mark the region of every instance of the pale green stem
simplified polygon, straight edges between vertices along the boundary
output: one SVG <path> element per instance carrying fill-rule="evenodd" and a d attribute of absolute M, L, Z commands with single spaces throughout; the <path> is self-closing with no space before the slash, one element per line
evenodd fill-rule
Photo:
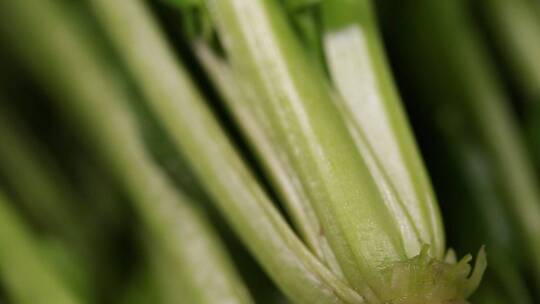
<path fill-rule="evenodd" d="M 349 282 L 363 294 L 374 298 L 367 283 L 377 281 L 377 285 L 383 285 L 384 279 L 380 269 L 395 261 L 403 260 L 406 256 L 397 225 L 386 206 L 337 109 L 333 102 L 333 95 L 328 85 L 304 53 L 289 27 L 277 1 L 222 0 L 206 2 L 232 66 L 239 80 L 250 85 L 256 93 L 257 98 L 252 106 L 263 109 L 286 151 L 293 167 L 299 176 L 319 217 L 326 235 Z"/>
<path fill-rule="evenodd" d="M 296 236 L 245 165 L 185 72 L 177 62 L 156 26 L 140 2 L 127 0 L 117 1 L 94 0 L 92 3 L 124 58 L 136 81 L 146 96 L 150 106 L 160 118 L 178 148 L 184 152 L 200 181 L 210 193 L 222 212 L 250 250 L 281 289 L 294 301 L 308 303 L 362 302 L 362 298 L 336 277 L 314 257 Z"/>
<path fill-rule="evenodd" d="M 441 217 L 432 188 L 390 74 L 384 51 L 374 19 L 370 1 L 358 0 L 354 1 L 342 1 L 326 2 L 321 5 L 323 27 L 324 47 L 331 78 L 342 98 L 335 98 L 344 117 L 349 123 L 350 129 L 365 160 L 390 209 L 398 221 L 405 247 L 409 258 L 417 255 L 422 245 L 429 244 L 434 257 L 442 259 L 445 253 L 444 236 Z"/>
<path fill-rule="evenodd" d="M 233 113 L 235 119 L 241 126 L 243 131 L 252 143 L 271 178 L 283 202 L 304 240 L 312 251 L 331 268 L 334 273 L 342 276 L 342 272 L 334 254 L 331 249 L 315 212 L 309 201 L 308 196 L 300 181 L 298 176 L 293 169 L 287 156 L 277 141 L 267 121 L 263 120 L 264 115 L 252 107 L 248 99 L 257 99 L 247 87 L 242 90 L 241 84 L 236 81 L 233 71 L 227 62 L 219 58 L 203 41 L 195 42 L 195 50 L 206 71 Z"/>

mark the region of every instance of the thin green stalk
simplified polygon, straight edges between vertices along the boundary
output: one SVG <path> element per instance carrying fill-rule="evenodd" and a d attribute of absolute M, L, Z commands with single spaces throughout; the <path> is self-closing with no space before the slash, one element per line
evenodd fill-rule
<path fill-rule="evenodd" d="M 307 246 L 335 273 L 342 277 L 342 272 L 334 254 L 331 249 L 325 235 L 321 232 L 323 228 L 313 208 L 309 202 L 308 196 L 298 176 L 291 166 L 290 160 L 279 144 L 267 121 L 263 120 L 264 114 L 251 107 L 249 101 L 256 99 L 253 92 L 246 88 L 242 88 L 240 83 L 236 81 L 233 71 L 227 62 L 219 58 L 205 42 L 199 40 L 194 46 L 196 53 L 212 81 L 216 86 L 238 122 L 249 139 L 260 158 L 272 180 L 281 198 Z"/>
<path fill-rule="evenodd" d="M 199 179 L 209 192 L 222 212 L 250 250 L 286 295 L 295 301 L 302 303 L 329 303 L 340 302 L 359 303 L 363 300 L 342 281 L 337 278 L 315 258 L 295 235 L 243 162 L 183 69 L 178 63 L 142 4 L 137 1 L 104 1 L 94 0 L 92 3 L 140 87 L 146 96 L 150 106 L 160 118 L 179 149 L 184 152 Z"/>
<path fill-rule="evenodd" d="M 52 261 L 55 266 L 59 266 L 68 277 L 67 281 L 72 285 L 76 285 L 80 295 L 92 302 L 103 296 L 118 283 L 118 269 L 111 258 L 111 232 L 118 234 L 118 227 L 124 223 L 118 214 L 124 206 L 118 203 L 118 194 L 112 190 L 111 179 L 103 179 L 103 172 L 96 172 L 96 162 L 91 162 L 77 154 L 76 168 L 77 172 L 75 179 L 79 184 L 75 185 L 73 180 L 68 180 L 68 176 L 58 165 L 57 159 L 53 159 L 50 151 L 30 131 L 8 104 L 17 101 L 7 101 L 0 97 L 5 104 L 0 106 L 0 172 L 5 179 L 6 187 L 14 196 L 31 220 L 47 238 L 45 248 L 52 249 Z M 72 280 L 72 275 L 78 278 Z"/>
<path fill-rule="evenodd" d="M 540 50 L 540 9 L 528 0 L 516 0 L 512 1 L 498 0 L 483 0 L 474 2 L 480 12 L 483 16 L 490 32 L 490 36 L 497 45 L 503 58 L 509 66 L 512 78 L 517 84 L 524 97 L 531 103 L 540 103 L 540 62 L 539 58 Z"/>
<path fill-rule="evenodd" d="M 529 257 L 536 274 L 540 279 L 540 195 L 530 160 L 525 150 L 522 138 L 505 96 L 495 76 L 495 72 L 482 45 L 475 41 L 474 32 L 469 36 L 465 36 L 454 30 L 447 33 L 446 37 L 458 43 L 464 42 L 461 47 L 454 50 L 457 54 L 452 56 L 459 59 L 453 62 L 460 71 L 467 71 L 460 73 L 463 81 L 462 88 L 468 96 L 464 101 L 470 103 L 466 106 L 479 128 L 489 152 L 500 181 L 498 184 L 505 190 L 508 197 L 509 208 L 515 217 L 529 251 Z M 465 20 L 457 19 L 456 24 L 467 24 Z M 456 14 L 466 14 L 462 11 L 456 11 Z M 460 38 L 450 35 L 460 35 Z"/>
<path fill-rule="evenodd" d="M 540 7 L 528 0 L 503 1 L 498 0 L 484 0 L 471 2 L 479 12 L 488 30 L 488 35 L 494 43 L 499 55 L 503 61 L 517 90 L 519 98 L 523 99 L 524 117 L 529 138 L 529 143 L 536 162 L 537 170 L 540 164 L 540 135 L 538 127 L 540 120 L 540 59 Z"/>
<path fill-rule="evenodd" d="M 15 303 L 22 304 L 44 303 L 73 304 L 80 303 L 78 299 L 73 295 L 59 279 L 56 273 L 39 254 L 40 251 L 28 228 L 22 221 L 10 205 L 12 203 L 0 192 L 0 276 L 10 297 Z"/>
<path fill-rule="evenodd" d="M 49 243 L 60 245 L 61 249 L 55 252 L 68 251 L 70 258 L 66 259 L 63 256 L 56 260 L 63 261 L 70 260 L 78 265 L 72 267 L 68 265 L 64 267 L 68 273 L 73 269 L 78 269 L 77 280 L 70 280 L 87 299 L 93 298 L 93 294 L 88 291 L 100 284 L 97 278 L 102 274 L 97 265 L 104 260 L 103 247 L 98 238 L 99 228 L 93 219 L 86 217 L 82 199 L 75 191 L 65 175 L 57 165 L 48 152 L 25 127 L 12 110 L 8 110 L 6 105 L 0 105 L 0 171 L 6 179 L 6 185 L 18 198 L 24 210 L 29 214 L 31 218 L 51 239 Z"/>
<path fill-rule="evenodd" d="M 2 32 L 23 61 L 51 94 L 57 97 L 59 107 L 67 117 L 87 134 L 87 138 L 95 149 L 101 155 L 133 201 L 150 234 L 156 241 L 156 245 L 174 258 L 175 262 L 170 269 L 189 281 L 178 280 L 177 284 L 189 284 L 186 288 L 191 293 L 184 298 L 190 303 L 250 303 L 249 296 L 236 274 L 224 250 L 204 218 L 188 199 L 178 192 L 148 155 L 128 106 L 128 94 L 109 71 L 105 58 L 99 57 L 93 46 L 63 12 L 62 7 L 52 1 L 3 1 L 0 5 Z M 21 41 L 20 37 L 35 37 L 35 39 Z M 53 34 L 42 35 L 44 31 Z"/>
<path fill-rule="evenodd" d="M 444 119 L 450 124 L 461 128 L 465 134 L 474 134 L 474 142 L 481 146 L 494 178 L 493 189 L 500 191 L 502 200 L 513 218 L 520 235 L 519 243 L 525 247 L 525 254 L 528 258 L 526 268 L 540 278 L 540 197 L 532 165 L 524 148 L 523 141 L 506 95 L 499 80 L 493 63 L 472 21 L 468 17 L 467 8 L 462 1 L 432 1 L 426 0 L 414 5 L 392 6 L 390 0 L 388 10 L 392 28 L 397 29 L 395 33 L 399 58 L 406 72 L 405 83 L 416 88 L 420 98 L 425 102 L 418 105 L 441 123 Z"/>

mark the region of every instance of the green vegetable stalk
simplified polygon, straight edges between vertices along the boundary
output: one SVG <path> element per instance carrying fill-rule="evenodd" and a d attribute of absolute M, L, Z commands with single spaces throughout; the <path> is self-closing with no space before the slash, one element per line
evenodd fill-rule
<path fill-rule="evenodd" d="M 241 84 L 236 79 L 230 65 L 217 54 L 206 41 L 201 39 L 194 43 L 194 48 L 198 57 L 212 81 L 216 86 L 232 112 L 237 122 L 242 126 L 242 130 L 248 138 L 264 166 L 265 170 L 271 179 L 277 190 L 281 201 L 285 203 L 287 210 L 305 243 L 315 255 L 326 263 L 330 268 L 341 276 L 339 266 L 326 237 L 322 232 L 321 224 L 313 208 L 309 203 L 306 190 L 302 185 L 298 176 L 291 166 L 290 161 L 280 147 L 275 135 L 270 132 L 270 128 L 266 122 L 260 124 L 254 116 L 263 117 L 262 112 L 254 113 L 249 108 L 249 101 L 256 99 L 255 94 L 246 87 L 242 88 Z"/>
<path fill-rule="evenodd" d="M 368 95 L 374 88 L 366 85 L 367 92 L 360 89 L 356 93 L 354 83 L 376 75 L 386 91 L 375 89 L 377 94 L 385 97 L 384 102 L 395 102 L 395 98 L 389 90 L 388 77 L 383 72 L 385 67 L 380 58 L 367 58 L 368 64 L 376 63 L 376 70 L 362 65 L 366 51 L 378 50 L 372 27 L 368 34 L 369 50 L 358 44 L 353 30 L 363 31 L 364 27 L 356 27 L 362 19 L 353 12 L 366 12 L 361 2 L 348 6 L 351 2 L 322 2 L 321 13 L 328 30 L 323 37 L 327 60 L 336 59 L 330 64 L 330 71 L 338 86 L 338 90 L 349 104 L 340 104 L 342 96 L 333 91 L 322 75 L 317 63 L 309 59 L 318 57 L 306 54 L 288 24 L 283 10 L 276 1 L 205 1 L 225 52 L 226 62 L 220 62 L 200 49 L 196 52 L 200 54 L 235 116 L 245 128 L 258 123 L 259 130 L 246 132 L 263 160 L 269 165 L 280 158 L 289 175 L 288 179 L 300 183 L 298 188 L 304 191 L 323 228 L 323 233 L 340 265 L 333 269 L 339 276 L 342 271 L 349 284 L 371 303 L 385 302 L 404 303 L 462 300 L 470 294 L 478 283 L 484 266 L 480 264 L 471 278 L 467 280 L 469 269 L 465 261 L 453 266 L 444 262 L 444 243 L 440 221 L 432 194 L 408 131 L 399 134 L 403 141 L 399 142 L 393 133 L 405 124 L 394 104 L 390 105 L 389 115 L 376 99 L 375 110 L 392 123 L 379 129 L 369 121 L 349 115 L 351 109 L 342 107 L 364 101 L 362 94 Z M 363 60 L 359 65 L 353 65 L 352 73 L 345 74 L 341 68 L 346 67 L 332 51 L 339 52 L 341 47 L 354 57 L 345 58 Z M 383 147 L 397 160 L 385 168 L 375 156 Z M 370 141 L 358 132 L 383 132 L 387 142 L 378 146 L 374 140 Z M 237 101 L 224 88 L 229 85 L 242 94 Z M 254 140 L 250 132 L 264 133 L 265 140 Z M 351 24 L 353 35 L 337 33 Z M 279 189 L 279 173 L 269 171 Z M 219 77 L 219 70 L 235 75 Z M 424 277 L 417 282 L 412 277 Z M 331 266 L 331 260 L 323 260 Z M 271 158 L 272 150 L 277 157 Z"/>
<path fill-rule="evenodd" d="M 344 118 L 349 124 L 360 152 L 364 157 L 381 193 L 386 194 L 385 201 L 396 219 L 400 219 L 401 234 L 407 247 L 407 254 L 409 258 L 417 254 L 423 244 L 429 244 L 432 256 L 442 259 L 445 253 L 443 228 L 435 198 L 412 136 L 386 63 L 385 55 L 369 1 L 335 1 L 322 3 L 321 8 L 323 28 L 324 47 L 331 80 L 342 97 L 336 99 Z"/>
<path fill-rule="evenodd" d="M 69 280 L 86 298 L 93 298 L 93 294 L 90 290 L 100 285 L 97 276 L 110 274 L 106 272 L 101 274 L 101 268 L 96 267 L 104 262 L 103 245 L 98 241 L 97 233 L 102 232 L 98 230 L 93 218 L 85 217 L 83 202 L 70 184 L 66 177 L 43 146 L 37 141 L 17 117 L 14 111 L 8 110 L 7 100 L 1 99 L 6 104 L 0 105 L 0 173 L 6 177 L 6 189 L 13 191 L 18 198 L 23 208 L 40 230 L 48 235 L 49 239 L 43 242 L 56 259 L 61 262 L 68 261 L 65 272 L 77 272 L 77 279 Z"/>
<path fill-rule="evenodd" d="M 211 200 L 274 282 L 295 303 L 425 304 L 465 303 L 479 284 L 487 262 L 482 249 L 472 270 L 469 254 L 458 262 L 453 250 L 446 251 L 443 227 L 436 201 L 390 75 L 371 3 L 366 0 L 171 0 L 183 13 L 184 30 L 192 41 L 194 51 L 247 141 L 258 162 L 262 165 L 271 196 L 240 153 L 169 46 L 142 0 L 89 0 L 81 6 L 90 8 L 117 52 L 113 55 L 98 48 L 103 45 L 63 9 L 67 2 L 51 0 L 0 1 L 0 31 L 8 47 L 56 101 L 61 112 L 107 166 L 117 182 L 131 199 L 143 224 L 142 234 L 147 244 L 165 301 L 196 303 L 249 303 L 253 301 L 236 273 L 222 245 L 194 199 L 178 189 L 146 149 L 157 149 L 144 142 L 145 126 L 135 119 L 136 106 L 129 99 L 138 98 L 155 118 Z M 519 200 L 517 209 L 526 222 L 524 231 L 531 232 L 535 208 Z M 495 161 L 521 154 L 517 151 L 492 149 Z M 527 177 L 509 169 L 509 189 Z M 505 128 L 502 114 L 490 108 L 495 120 L 502 123 L 503 136 L 514 135 Z M 143 97 L 131 95 L 124 80 L 132 81 Z M 535 197 L 527 185 L 516 192 L 526 199 Z M 292 228 L 275 205 L 282 204 L 296 229 Z M 113 59 L 116 54 L 129 75 L 126 80 Z M 486 131 L 488 147 L 498 145 Z M 481 126 L 486 116 L 476 115 Z M 513 164 L 522 170 L 519 160 Z"/>
<path fill-rule="evenodd" d="M 337 277 L 309 251 L 295 235 L 247 167 L 187 75 L 182 66 L 178 63 L 145 7 L 139 1 L 110 1 L 92 0 L 92 5 L 137 83 L 143 92 L 150 107 L 158 117 L 178 148 L 183 152 L 201 183 L 210 194 L 220 210 L 264 268 L 289 298 L 299 303 L 362 303 L 362 299 L 358 294 Z"/>
<path fill-rule="evenodd" d="M 214 303 L 222 301 L 233 303 L 250 303 L 250 297 L 234 271 L 222 247 L 204 217 L 189 199 L 178 192 L 147 154 L 128 105 L 128 94 L 109 70 L 106 62 L 78 29 L 63 12 L 60 5 L 51 1 L 4 1 L 0 6 L 2 26 L 5 36 L 26 65 L 57 99 L 59 107 L 70 121 L 80 127 L 94 148 L 103 158 L 112 172 L 131 198 L 156 246 L 172 259 L 171 271 L 178 276 L 176 283 L 185 293 L 182 298 L 191 303 Z M 30 41 L 21 42 L 20 37 L 37 37 Z M 5 32 L 10 24 L 17 24 L 16 29 Z M 45 36 L 39 34 L 44 30 L 55 35 Z M 35 50 L 39 50 L 40 56 L 36 57 Z M 50 303 L 61 303 L 55 300 Z"/>

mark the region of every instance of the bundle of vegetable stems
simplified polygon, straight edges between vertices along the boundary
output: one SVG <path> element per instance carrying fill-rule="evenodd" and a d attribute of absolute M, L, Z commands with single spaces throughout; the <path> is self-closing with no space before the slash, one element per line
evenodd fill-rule
<path fill-rule="evenodd" d="M 403 304 L 468 303 L 475 290 L 474 303 L 534 303 L 530 286 L 540 286 L 540 195 L 533 166 L 493 59 L 500 58 L 526 107 L 539 108 L 540 68 L 534 57 L 540 50 L 540 12 L 526 0 L 512 4 L 499 0 L 484 0 L 470 5 L 464 0 L 441 1 L 297 0 L 169 0 L 165 2 L 136 0 L 87 0 L 73 3 L 65 0 L 4 0 L 0 2 L 0 39 L 9 60 L 2 60 L 19 79 L 43 94 L 36 103 L 47 102 L 40 117 L 57 134 L 67 134 L 56 155 L 47 149 L 46 131 L 37 129 L 17 100 L 35 106 L 36 100 L 0 83 L 0 296 L 14 303 L 252 303 L 257 302 Z M 412 100 L 413 124 L 422 136 L 433 136 L 436 148 L 421 143 L 438 195 L 455 201 L 443 202 L 444 220 L 392 74 L 396 75 L 406 101 Z M 111 251 L 113 230 L 126 225 L 129 246 L 119 249 L 123 260 L 129 251 L 141 252 L 127 271 Z M 501 37 L 493 57 L 474 19 L 485 20 L 486 37 Z M 390 53 L 387 57 L 376 11 L 380 9 Z M 172 43 L 171 30 L 180 35 L 185 49 Z M 244 249 L 260 269 L 248 269 Z M 255 282 L 267 277 L 273 282 L 262 289 Z M 529 115 L 524 125 L 538 124 L 538 117 Z M 448 247 L 444 225 L 457 252 Z M 430 118 L 415 119 L 417 109 Z M 444 160 L 443 168 L 429 159 Z M 478 252 L 473 264 L 470 253 Z"/>

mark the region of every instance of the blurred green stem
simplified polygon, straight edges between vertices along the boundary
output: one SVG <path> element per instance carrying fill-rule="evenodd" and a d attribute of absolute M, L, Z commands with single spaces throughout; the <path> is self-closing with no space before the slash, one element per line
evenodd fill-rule
<path fill-rule="evenodd" d="M 99 56 L 94 46 L 71 20 L 59 4 L 49 0 L 23 1 L 9 1 L 0 3 L 0 17 L 3 33 L 22 60 L 52 95 L 57 98 L 59 108 L 70 122 L 82 129 L 97 153 L 101 155 L 117 179 L 132 199 L 157 247 L 173 258 L 170 271 L 177 276 L 177 284 L 186 284 L 184 289 L 190 292 L 183 298 L 190 303 L 247 303 L 251 302 L 248 294 L 236 274 L 225 252 L 206 220 L 192 202 L 178 192 L 147 154 L 131 112 L 127 93 L 110 70 L 106 60 Z M 36 37 L 24 41 L 19 37 Z"/>
<path fill-rule="evenodd" d="M 482 0 L 480 1 L 472 1 L 483 15 L 490 31 L 492 39 L 500 50 L 500 54 L 510 67 L 511 75 L 518 85 L 523 95 L 530 103 L 540 104 L 540 9 L 528 0 L 515 0 L 511 1 L 503 0 Z"/>
<path fill-rule="evenodd" d="M 23 304 L 48 303 L 63 304 L 73 304 L 80 303 L 62 283 L 55 272 L 39 254 L 40 250 L 28 229 L 15 212 L 10 205 L 11 203 L 0 191 L 0 275 L 7 290 L 14 303 Z"/>
<path fill-rule="evenodd" d="M 81 201 L 74 192 L 64 174 L 56 165 L 44 147 L 39 145 L 30 133 L 6 107 L 6 105 L 0 105 L 0 170 L 7 178 L 9 185 L 20 198 L 26 209 L 39 224 L 53 232 L 54 236 L 64 237 L 71 245 L 75 245 L 80 252 L 84 252 L 91 242 L 87 225 L 80 225 L 80 219 Z M 8 102 L 3 100 L 0 103 Z"/>
<path fill-rule="evenodd" d="M 427 0 L 412 4 L 396 5 L 388 0 L 388 29 L 395 34 L 390 39 L 398 51 L 396 56 L 406 74 L 403 79 L 406 84 L 413 85 L 424 102 L 418 106 L 423 111 L 427 110 L 441 129 L 445 128 L 443 124 L 450 123 L 450 127 L 457 127 L 463 130 L 461 135 L 474 135 L 475 144 L 480 145 L 484 152 L 484 160 L 488 162 L 494 181 L 492 186 L 502 194 L 501 201 L 505 204 L 521 237 L 516 243 L 525 246 L 528 269 L 534 272 L 540 285 L 540 196 L 532 164 L 525 150 L 524 144 L 514 115 L 509 107 L 508 99 L 497 76 L 497 72 L 486 48 L 473 22 L 470 18 L 464 1 L 433 1 Z"/>

